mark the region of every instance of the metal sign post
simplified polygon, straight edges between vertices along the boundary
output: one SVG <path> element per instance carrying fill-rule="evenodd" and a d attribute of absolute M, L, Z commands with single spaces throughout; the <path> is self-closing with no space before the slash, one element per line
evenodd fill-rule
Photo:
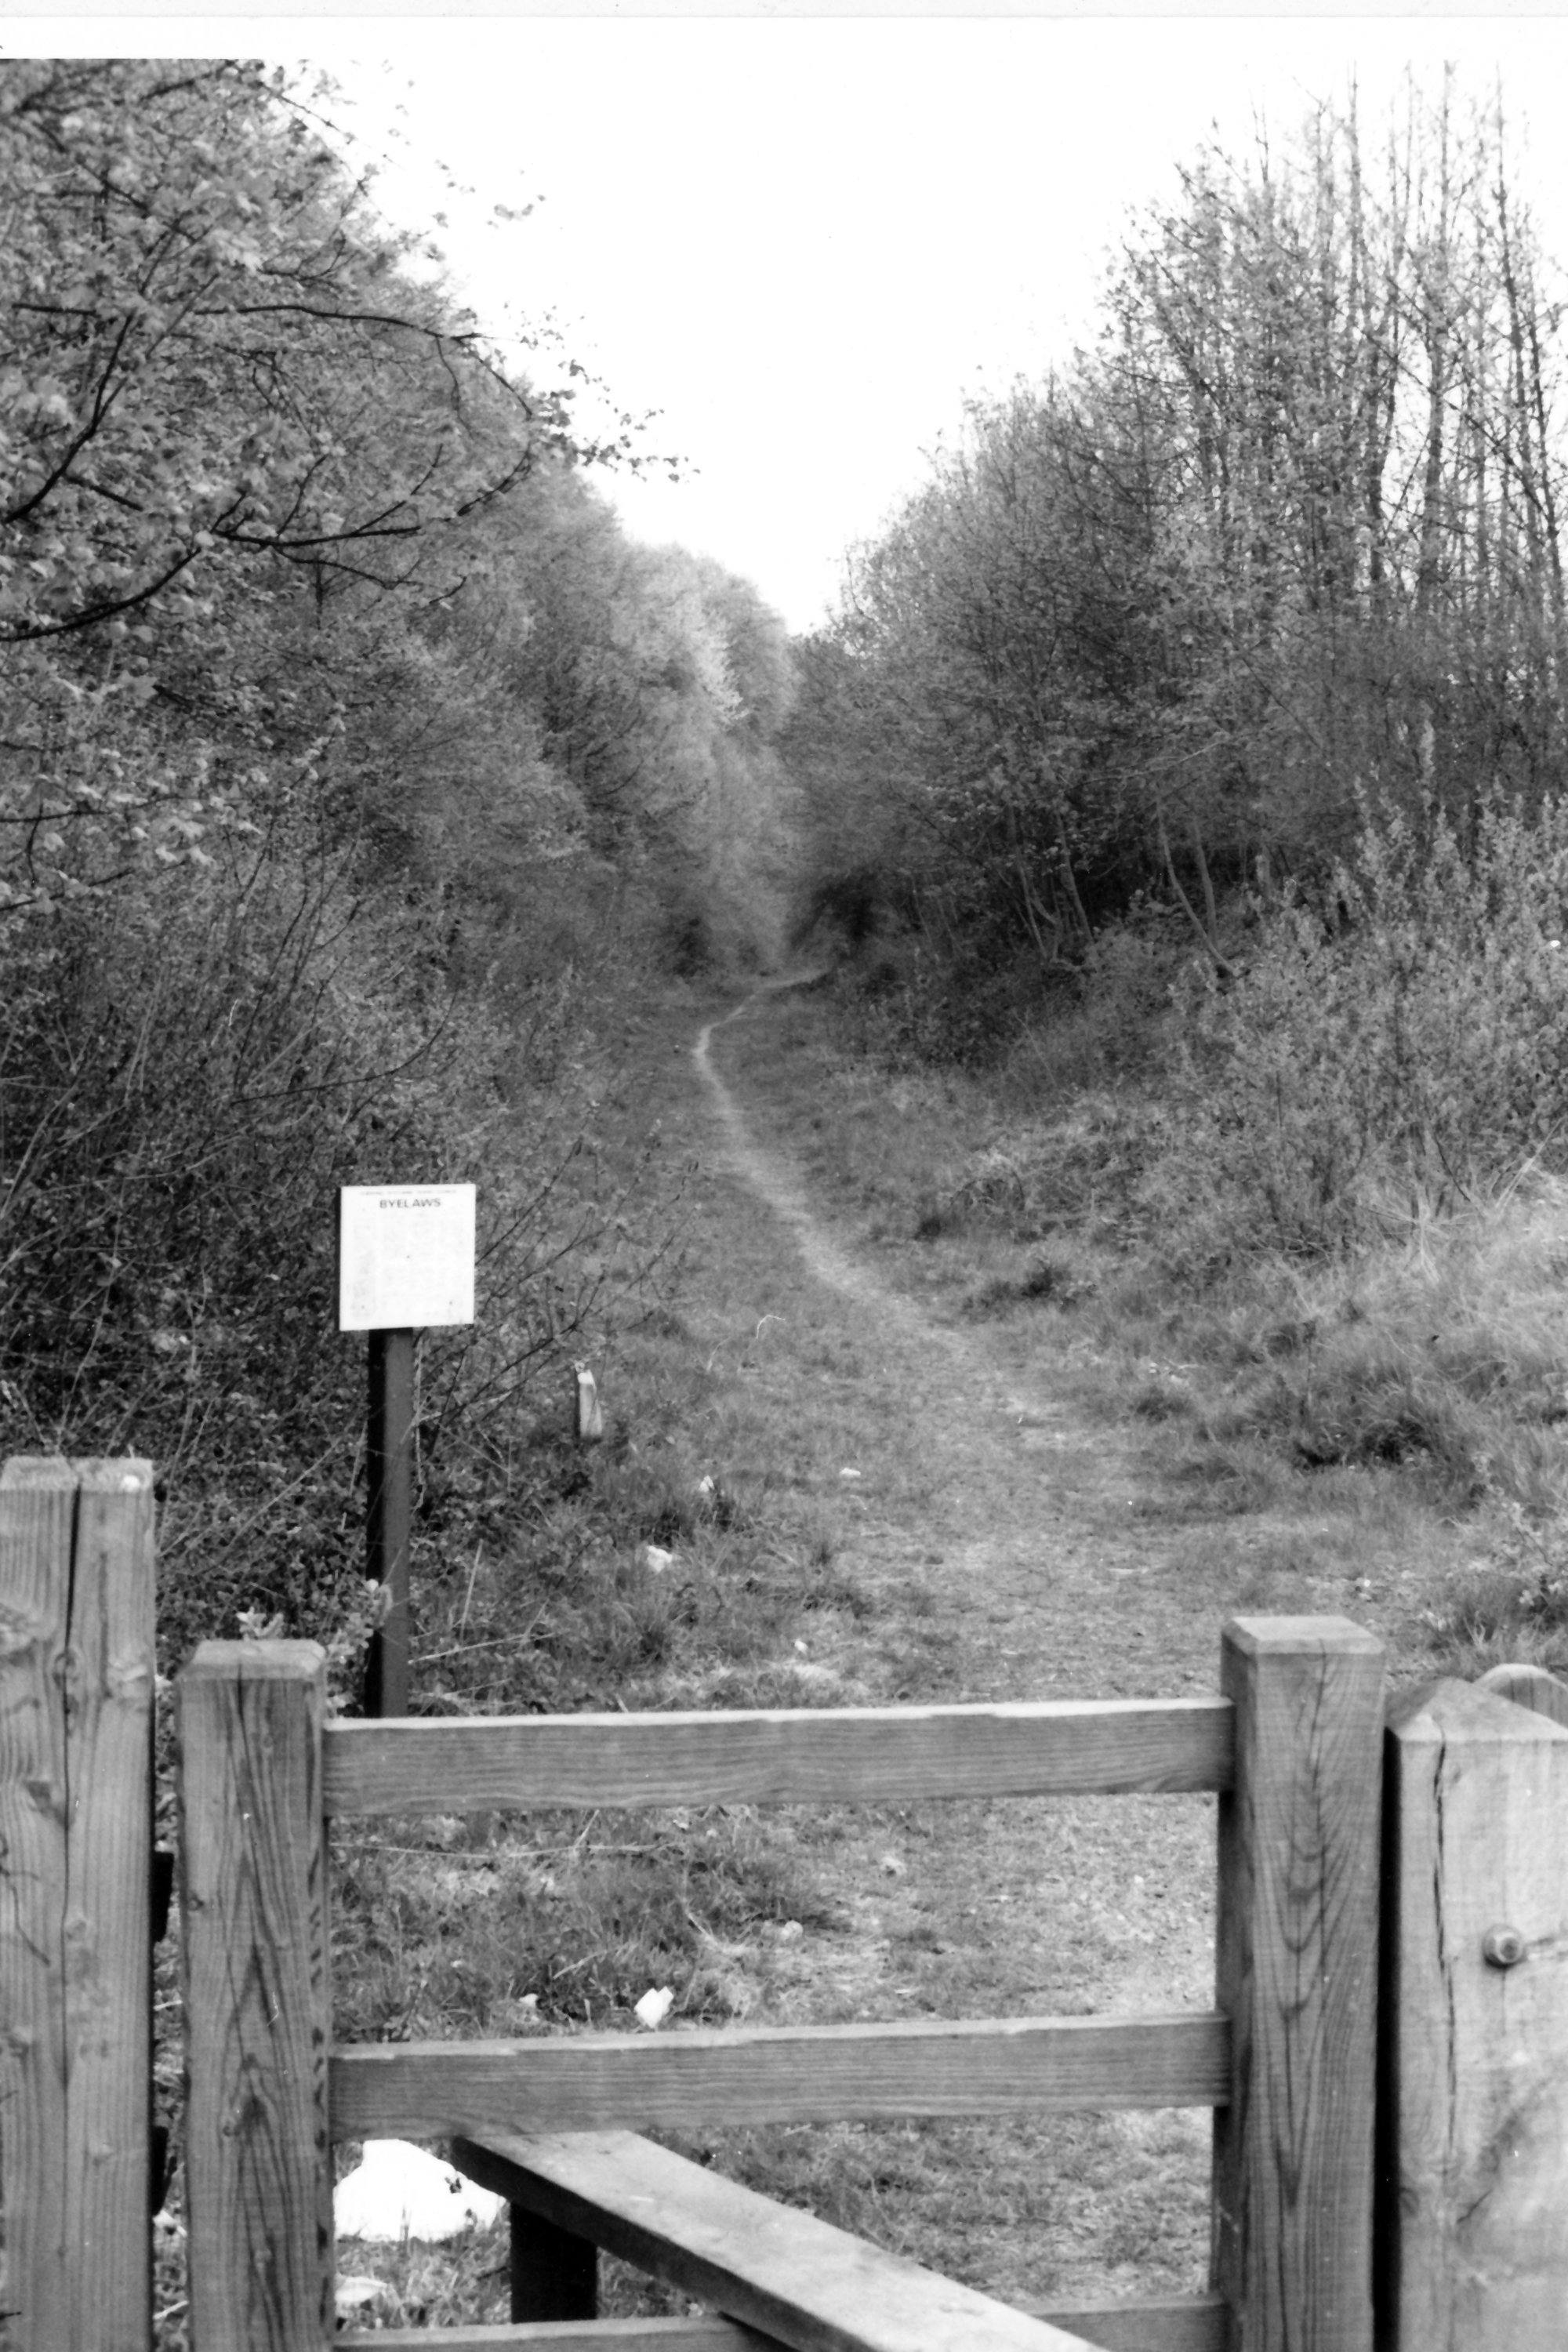
<path fill-rule="evenodd" d="M 340 1192 L 339 1328 L 368 1332 L 367 1575 L 387 1592 L 385 1615 L 372 1641 L 367 1670 L 364 1710 L 374 1717 L 409 1712 L 409 1585 L 415 1420 L 415 1336 L 418 1328 L 469 1323 L 474 1319 L 476 1192 L 472 1184 L 423 1187 L 346 1187 Z"/>

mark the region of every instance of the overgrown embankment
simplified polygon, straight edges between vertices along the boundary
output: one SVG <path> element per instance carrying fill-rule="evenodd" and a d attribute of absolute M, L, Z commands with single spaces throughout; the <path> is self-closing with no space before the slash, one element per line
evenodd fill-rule
<path fill-rule="evenodd" d="M 1320 889 L 1226 905 L 1227 972 L 1220 975 L 1145 918 L 1103 935 L 1095 959 L 998 1053 L 938 1063 L 921 1050 L 918 1011 L 864 959 L 847 976 L 818 1055 L 841 1116 L 804 1125 L 824 1177 L 870 1211 L 869 1231 L 908 1258 L 968 1254 L 968 1309 L 998 1328 L 998 1344 L 1069 1349 L 1115 1409 L 1154 1423 L 1179 1475 L 1229 1489 L 1243 1510 L 1273 1495 L 1302 1515 L 1351 1504 L 1389 1521 L 1394 1555 L 1414 1528 L 1453 1528 L 1468 1576 L 1425 1578 L 1421 1606 L 1463 1644 L 1560 1658 L 1564 1636 L 1564 1503 L 1568 1498 L 1564 1102 L 1568 1099 L 1568 822 L 1562 806 L 1479 802 L 1466 840 L 1433 808 L 1417 825 L 1390 809 L 1364 809 L 1359 839 Z M 906 1110 L 907 1143 L 883 1115 L 884 1099 Z M 1457 1546 L 1441 1538 L 1428 1556 L 1452 1565 Z"/>
<path fill-rule="evenodd" d="M 1495 1315 L 1500 1267 L 1547 1266 L 1550 1216 L 1449 1227 L 1361 1265 L 1356 1309 L 1315 1339 L 1297 1285 L 1330 1282 L 1326 1270 L 1255 1258 L 1199 1295 L 1132 1249 L 1090 1146 L 1102 1109 L 1083 1097 L 1024 1129 L 1017 1105 L 973 1076 L 897 1070 L 857 1049 L 841 985 L 722 996 L 676 991 L 631 1016 L 595 1088 L 604 1180 L 644 1161 L 658 1169 L 677 1224 L 647 1293 L 603 1327 L 590 1354 L 607 1413 L 604 1443 L 582 1453 L 568 1439 L 565 1394 L 496 1425 L 493 1480 L 454 1504 L 464 1542 L 426 1541 L 416 1574 L 416 1685 L 425 1706 L 826 1705 L 900 1698 L 1179 1694 L 1213 1686 L 1218 1627 L 1234 1612 L 1348 1614 L 1383 1633 L 1403 1682 L 1467 1656 L 1433 1622 L 1453 1611 L 1444 1581 L 1486 1556 L 1498 1591 L 1519 1529 L 1415 1436 L 1315 1462 L 1300 1435 L 1308 1381 L 1329 1411 L 1340 1344 L 1413 1345 L 1435 1292 Z M 668 1815 L 388 1825 L 340 1839 L 341 2033 L 351 2036 L 627 2029 L 643 1993 L 668 1986 L 673 2021 L 910 2017 L 1202 2004 L 1209 1998 L 1210 1808 L 1203 1799 L 775 1814 L 745 1807 Z M 729 2133 L 698 2142 L 721 2168 L 1017 2299 L 1196 2287 L 1205 2261 L 1206 2143 L 1197 2118 L 1160 2116 Z M 353 2265 L 384 2273 L 389 2318 L 502 2316 L 500 2253 L 482 2237 L 447 2258 L 355 2249 Z M 668 2307 L 629 2273 L 611 2274 L 614 2306 Z"/>

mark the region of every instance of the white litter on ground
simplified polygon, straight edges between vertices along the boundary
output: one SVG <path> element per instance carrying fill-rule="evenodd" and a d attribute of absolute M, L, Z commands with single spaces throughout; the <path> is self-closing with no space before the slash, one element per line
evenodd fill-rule
<path fill-rule="evenodd" d="M 655 2030 L 664 2021 L 673 2004 L 674 1996 L 671 1988 L 649 1989 L 634 2006 L 634 2014 L 641 2026 L 649 2031 Z"/>
<path fill-rule="evenodd" d="M 470 2226 L 487 2227 L 500 2216 L 506 2200 L 468 2180 L 451 2166 L 412 2143 L 395 2139 L 366 2141 L 361 2164 L 339 2183 L 333 2199 L 336 2236 L 379 2242 L 400 2242 L 405 2237 L 435 2243 L 459 2236 Z"/>

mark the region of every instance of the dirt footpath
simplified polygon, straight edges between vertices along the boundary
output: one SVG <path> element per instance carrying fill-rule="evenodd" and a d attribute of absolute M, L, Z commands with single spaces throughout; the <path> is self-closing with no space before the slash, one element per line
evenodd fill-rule
<path fill-rule="evenodd" d="M 934 1312 L 891 1286 L 868 1254 L 824 1218 L 785 1150 L 766 1147 L 724 1060 L 734 1023 L 768 1021 L 763 994 L 701 1026 L 689 1062 L 707 1124 L 687 1129 L 711 1177 L 706 1230 L 708 1295 L 721 1328 L 737 1252 L 749 1307 L 796 1335 L 793 1360 L 771 1359 L 778 1411 L 792 1411 L 791 1383 L 836 1382 L 860 1443 L 881 1413 L 904 1473 L 884 1507 L 874 1439 L 864 1460 L 820 1467 L 847 1488 L 840 1558 L 895 1619 L 906 1587 L 934 1655 L 945 1649 L 953 1675 L 941 1696 L 1003 1698 L 1184 1695 L 1215 1687 L 1219 1625 L 1237 1604 L 1233 1578 L 1195 1570 L 1203 1531 L 1161 1488 L 1133 1425 L 1092 1417 L 1049 1359 Z M 1213 1801 L 1173 1797 L 921 1808 L 863 1823 L 847 1814 L 822 1854 L 838 1914 L 833 1932 L 801 1937 L 770 1977 L 775 2014 L 901 2016 L 1194 2008 L 1212 2005 Z M 946 2212 L 937 2187 L 915 2182 L 907 2211 L 885 2199 L 889 2240 L 1016 2298 L 1189 2291 L 1206 2284 L 1206 2115 L 1056 2119 L 1033 2129 L 994 2125 L 942 2131 L 941 2165 L 994 2164 L 1005 2185 L 989 2201 L 1003 2215 L 1029 2175 L 1014 2229 Z M 853 1695 L 864 1686 L 855 1636 L 816 1663 Z M 928 1482 L 925 1507 L 910 1509 L 910 1461 Z M 1271 1605 L 1338 1606 L 1299 1596 Z"/>

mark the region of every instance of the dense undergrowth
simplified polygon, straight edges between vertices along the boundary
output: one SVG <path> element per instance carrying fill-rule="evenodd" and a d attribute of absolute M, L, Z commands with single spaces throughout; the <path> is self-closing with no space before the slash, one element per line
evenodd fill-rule
<path fill-rule="evenodd" d="M 679 1177 L 643 1150 L 610 1169 L 594 1148 L 590 1060 L 597 1043 L 577 1027 L 566 1058 L 552 982 L 535 984 L 531 1036 L 434 972 L 421 979 L 418 925 L 361 919 L 343 883 L 277 859 L 219 869 L 212 884 L 181 876 L 139 898 L 12 933 L 5 1059 L 6 1125 L 19 1160 L 5 1204 L 5 1452 L 142 1453 L 155 1463 L 162 1511 L 161 1641 L 169 1669 L 204 1635 L 235 1633 L 240 1617 L 333 1642 L 362 1623 L 363 1341 L 336 1334 L 335 1208 L 341 1183 L 396 1181 L 411 1166 L 427 1181 L 480 1181 L 479 1318 L 472 1330 L 426 1334 L 420 1344 L 416 1493 L 424 1536 L 469 1521 L 515 1477 L 515 1433 L 614 1301 L 622 1313 L 650 1301 L 679 1218 Z M 353 1658 L 339 1647 L 340 1690 L 352 1696 Z"/>
<path fill-rule="evenodd" d="M 239 61 L 33 60 L 0 65 L 0 181 L 12 205 L 0 289 L 9 341 L 0 410 L 0 1453 L 148 1455 L 162 1507 L 161 1663 L 172 1671 L 199 1638 L 264 1627 L 327 1642 L 340 1700 L 353 1705 L 371 1617 L 363 1576 L 364 1348 L 335 1330 L 335 1199 L 344 1183 L 475 1180 L 479 1194 L 479 1317 L 471 1331 L 426 1334 L 417 1367 L 416 1499 L 420 1559 L 490 1540 L 497 1511 L 542 1526 L 579 1472 L 527 1439 L 608 1325 L 653 1309 L 679 1225 L 680 1163 L 642 1139 L 605 1157 L 596 1104 L 626 1052 L 627 1019 L 650 986 L 754 962 L 774 932 L 782 793 L 771 741 L 792 690 L 783 627 L 749 586 L 703 559 L 634 546 L 586 476 L 591 466 L 640 462 L 630 419 L 606 446 L 573 425 L 572 390 L 523 376 L 458 308 L 421 241 L 392 233 L 324 136 L 331 100 Z M 541 372 L 572 373 L 546 337 L 531 348 Z"/>

